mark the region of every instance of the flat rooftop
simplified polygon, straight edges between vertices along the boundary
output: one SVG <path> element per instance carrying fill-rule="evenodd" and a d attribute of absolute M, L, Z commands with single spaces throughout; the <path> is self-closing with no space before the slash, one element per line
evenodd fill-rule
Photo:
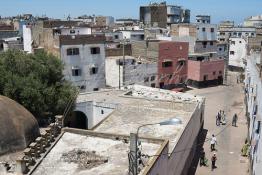
<path fill-rule="evenodd" d="M 151 138 L 168 139 L 169 141 L 169 151 L 172 152 L 183 131 L 199 103 L 202 103 L 203 98 L 189 94 L 164 90 L 142 86 L 135 85 L 131 86 L 124 90 L 111 90 L 80 94 L 77 100 L 77 103 L 83 103 L 89 101 L 99 102 L 110 105 L 115 107 L 114 111 L 99 124 L 94 127 L 94 131 L 98 132 L 120 134 L 129 135 L 136 132 L 138 127 L 145 124 L 157 123 L 175 118 L 181 119 L 182 124 L 176 125 L 169 125 L 163 126 L 157 125 L 147 126 L 140 129 L 139 136 Z"/>
<path fill-rule="evenodd" d="M 122 140 L 114 140 L 110 138 L 104 138 L 100 135 L 101 136 L 87 135 L 83 135 L 69 132 L 65 132 L 58 142 L 54 147 L 32 173 L 34 175 L 49 175 L 53 174 L 58 175 L 82 175 L 86 174 L 91 175 L 128 175 L 128 161 L 129 143 L 130 142 L 126 143 Z M 142 140 L 141 145 L 142 143 L 143 153 L 151 155 L 155 155 L 160 148 L 162 143 L 155 143 L 149 142 Z M 146 165 L 153 158 L 144 158 L 143 160 Z"/>

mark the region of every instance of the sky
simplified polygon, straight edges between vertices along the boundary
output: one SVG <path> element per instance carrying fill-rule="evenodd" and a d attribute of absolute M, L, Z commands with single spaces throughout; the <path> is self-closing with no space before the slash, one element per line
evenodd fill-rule
<path fill-rule="evenodd" d="M 71 17 L 75 17 L 81 15 L 87 14 L 88 15 L 101 15 L 112 16 L 116 18 L 128 17 L 135 18 L 139 19 L 139 6 L 149 4 L 149 2 L 161 2 L 157 0 L 91 0 L 0 0 L 0 15 L 4 17 L 5 16 L 14 16 L 18 14 L 30 13 L 34 15 L 42 16 L 44 14 L 49 17 L 58 18 L 64 18 L 70 14 Z M 262 14 L 262 0 L 166 0 L 167 3 L 171 5 L 178 5 L 191 10 L 191 22 L 194 22 L 196 15 L 211 15 L 211 23 L 218 23 L 223 20 L 231 20 L 235 21 L 235 24 L 241 24 L 246 17 L 258 15 Z"/>

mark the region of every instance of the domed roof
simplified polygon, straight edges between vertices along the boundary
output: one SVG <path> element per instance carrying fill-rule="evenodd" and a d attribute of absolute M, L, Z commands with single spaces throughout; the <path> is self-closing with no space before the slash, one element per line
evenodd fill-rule
<path fill-rule="evenodd" d="M 34 141 L 37 136 L 39 136 L 39 127 L 37 121 L 33 115 L 21 105 L 7 97 L 3 96 L 0 95 L 0 150 L 0 154 L 2 154 L 13 151 L 23 149 L 29 144 L 33 141 Z"/>

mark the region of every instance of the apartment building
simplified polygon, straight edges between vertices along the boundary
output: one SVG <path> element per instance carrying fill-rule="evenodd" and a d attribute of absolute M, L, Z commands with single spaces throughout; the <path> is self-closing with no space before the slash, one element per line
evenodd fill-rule
<path fill-rule="evenodd" d="M 60 52 L 61 58 L 65 66 L 63 71 L 66 79 L 72 82 L 76 86 L 80 88 L 80 90 L 84 92 L 89 91 L 96 91 L 100 89 L 105 87 L 105 35 L 62 35 L 59 37 L 60 43 Z"/>

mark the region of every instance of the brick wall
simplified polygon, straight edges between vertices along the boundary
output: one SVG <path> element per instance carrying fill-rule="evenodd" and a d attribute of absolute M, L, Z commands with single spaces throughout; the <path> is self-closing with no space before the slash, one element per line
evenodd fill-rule
<path fill-rule="evenodd" d="M 159 83 L 164 83 L 164 86 L 167 86 L 184 82 L 186 80 L 187 76 L 187 66 L 188 56 L 189 44 L 185 42 L 160 42 L 159 47 L 159 52 L 158 69 L 158 73 Z M 162 64 L 166 61 L 172 61 L 172 66 L 170 67 L 163 67 Z M 183 65 L 180 65 L 179 61 L 183 61 Z"/>

